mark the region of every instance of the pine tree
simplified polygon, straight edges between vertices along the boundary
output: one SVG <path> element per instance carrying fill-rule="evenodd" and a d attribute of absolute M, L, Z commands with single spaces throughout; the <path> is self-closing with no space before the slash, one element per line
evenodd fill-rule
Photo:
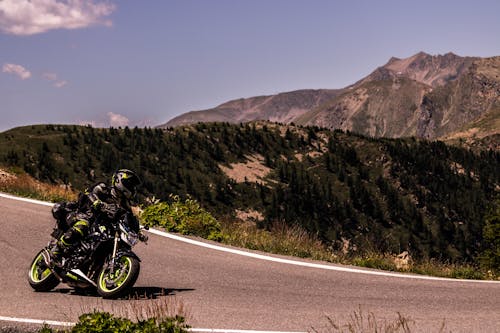
<path fill-rule="evenodd" d="M 494 205 L 485 219 L 485 223 L 483 231 L 484 247 L 483 253 L 480 257 L 481 263 L 485 268 L 493 270 L 500 272 L 500 199 L 497 199 Z"/>

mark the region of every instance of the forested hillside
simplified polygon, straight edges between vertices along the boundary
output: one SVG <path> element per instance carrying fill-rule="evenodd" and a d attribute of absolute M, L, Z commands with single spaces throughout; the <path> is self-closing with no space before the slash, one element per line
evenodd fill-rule
<path fill-rule="evenodd" d="M 256 223 L 263 228 L 278 220 L 291 224 L 299 224 L 336 249 L 348 244 L 352 251 L 377 251 L 397 253 L 407 249 L 416 256 L 464 261 L 473 260 L 484 247 L 483 236 L 484 219 L 500 189 L 500 153 L 493 151 L 474 152 L 436 142 L 411 139 L 373 139 L 338 131 L 330 131 L 316 127 L 298 127 L 259 122 L 236 125 L 224 123 L 194 125 L 172 129 L 96 129 L 91 127 L 44 125 L 17 128 L 0 134 L 0 164 L 11 170 L 22 170 L 45 182 L 68 184 L 79 189 L 99 180 L 108 180 L 116 168 L 130 168 L 136 170 L 144 180 L 142 200 L 149 195 L 168 201 L 169 194 L 191 195 L 218 217 L 235 217 L 237 210 L 254 214 Z"/>

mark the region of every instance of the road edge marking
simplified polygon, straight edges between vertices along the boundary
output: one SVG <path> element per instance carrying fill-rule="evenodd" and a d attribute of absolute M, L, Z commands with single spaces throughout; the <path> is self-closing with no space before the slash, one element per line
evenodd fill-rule
<path fill-rule="evenodd" d="M 148 231 L 153 234 L 175 240 L 210 249 L 234 254 L 249 257 L 256 259 L 280 263 L 285 264 L 305 267 L 319 269 L 334 271 L 372 275 L 390 277 L 413 279 L 456 282 L 477 283 L 489 283 L 498 284 L 500 281 L 488 280 L 475 280 L 446 278 L 421 275 L 414 275 L 381 271 L 373 270 L 367 270 L 347 267 L 324 264 L 304 262 L 300 261 L 276 257 L 234 249 L 224 247 L 199 241 L 169 233 L 155 229 L 150 228 Z"/>
<path fill-rule="evenodd" d="M 218 329 L 198 328 L 192 328 L 188 329 L 189 332 L 198 333 L 204 332 L 209 333 L 306 333 L 308 332 L 290 331 L 278 331 L 256 330 L 250 330 L 228 329 Z"/>
<path fill-rule="evenodd" d="M 55 204 L 48 202 L 39 200 L 28 198 L 19 197 L 17 196 L 5 193 L 0 193 L 0 197 L 1 197 L 14 200 L 26 202 L 41 205 L 48 206 L 52 206 Z"/>
<path fill-rule="evenodd" d="M 34 319 L 13 317 L 0 316 L 0 321 L 13 322 L 23 323 L 28 324 L 38 324 L 42 325 L 46 324 L 52 326 L 62 326 L 67 327 L 76 325 L 74 324 L 76 323 L 69 322 L 65 322 L 49 320 Z"/>
<path fill-rule="evenodd" d="M 500 281 L 490 280 L 482 280 L 460 279 L 446 278 L 412 274 L 406 274 L 373 270 L 369 270 L 339 266 L 315 263 L 304 262 L 295 260 L 281 258 L 229 248 L 196 240 L 189 238 L 180 236 L 156 229 L 150 228 L 147 232 L 163 237 L 179 241 L 193 245 L 219 251 L 257 259 L 285 264 L 305 267 L 319 269 L 342 272 L 362 274 L 379 276 L 423 280 L 471 283 L 499 284 Z M 52 206 L 54 204 L 47 202 L 33 199 L 23 198 L 3 193 L 0 193 L 0 197 L 36 204 L 48 206 Z"/>

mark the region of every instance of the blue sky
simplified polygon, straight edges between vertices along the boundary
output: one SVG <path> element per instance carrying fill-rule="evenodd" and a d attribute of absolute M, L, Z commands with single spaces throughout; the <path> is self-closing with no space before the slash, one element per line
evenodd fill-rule
<path fill-rule="evenodd" d="M 422 1 L 246 0 L 92 0 L 0 0 L 0 132 L 16 126 L 45 123 L 82 124 L 90 123 L 96 126 L 156 126 L 184 112 L 210 108 L 232 99 L 272 94 L 300 89 L 341 88 L 353 83 L 387 62 L 391 56 L 406 58 L 420 51 L 432 54 L 456 53 L 460 56 L 500 56 L 500 0 L 459 1 Z"/>

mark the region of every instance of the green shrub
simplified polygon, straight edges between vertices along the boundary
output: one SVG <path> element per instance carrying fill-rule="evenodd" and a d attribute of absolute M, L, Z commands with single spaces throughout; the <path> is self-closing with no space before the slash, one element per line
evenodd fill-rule
<path fill-rule="evenodd" d="M 92 332 L 128 332 L 132 331 L 134 324 L 129 320 L 121 318 L 114 318 L 111 314 L 104 312 L 98 312 L 90 314 L 84 314 L 79 317 L 79 322 L 75 325 L 71 331 L 75 333 Z"/>
<path fill-rule="evenodd" d="M 352 258 L 352 262 L 354 265 L 369 268 L 385 270 L 392 271 L 396 271 L 397 269 L 395 264 L 393 260 L 390 256 L 377 253 L 373 252 L 370 252 L 362 256 Z"/>
<path fill-rule="evenodd" d="M 189 326 L 185 324 L 184 318 L 180 316 L 162 318 L 162 319 L 151 318 L 137 322 L 133 322 L 128 319 L 115 317 L 109 313 L 105 312 L 96 312 L 80 315 L 78 323 L 68 332 L 75 333 L 110 332 L 117 333 L 140 333 L 187 333 Z M 46 326 L 38 332 L 49 333 L 58 332 Z"/>
<path fill-rule="evenodd" d="M 450 274 L 452 278 L 463 279 L 471 279 L 480 280 L 485 278 L 486 274 L 475 267 L 474 266 L 463 264 L 465 265 L 457 266 Z"/>
<path fill-rule="evenodd" d="M 211 214 L 201 207 L 196 200 L 189 198 L 183 201 L 177 195 L 170 195 L 171 203 L 159 202 L 145 208 L 141 215 L 142 220 L 144 225 L 151 226 L 160 226 L 169 231 L 177 232 L 186 235 L 193 235 L 202 237 L 211 240 L 219 241 L 222 240 L 221 228 L 219 223 Z"/>

